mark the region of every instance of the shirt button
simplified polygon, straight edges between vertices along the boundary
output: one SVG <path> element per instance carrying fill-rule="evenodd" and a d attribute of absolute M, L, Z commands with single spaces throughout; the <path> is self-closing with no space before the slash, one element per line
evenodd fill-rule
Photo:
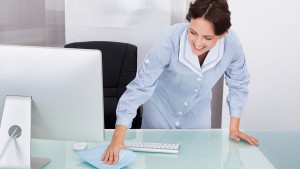
<path fill-rule="evenodd" d="M 188 106 L 188 103 L 186 102 L 183 104 L 186 106 Z"/>
<path fill-rule="evenodd" d="M 182 112 L 178 112 L 178 114 L 182 115 L 183 113 Z"/>
<path fill-rule="evenodd" d="M 201 78 L 197 78 L 197 81 L 201 81 Z"/>
<path fill-rule="evenodd" d="M 150 61 L 151 60 L 147 59 L 145 61 L 146 64 L 150 63 Z"/>
<path fill-rule="evenodd" d="M 198 92 L 198 90 L 196 89 L 193 90 L 196 92 Z"/>
<path fill-rule="evenodd" d="M 178 122 L 176 122 L 175 125 L 177 126 L 181 123 Z"/>

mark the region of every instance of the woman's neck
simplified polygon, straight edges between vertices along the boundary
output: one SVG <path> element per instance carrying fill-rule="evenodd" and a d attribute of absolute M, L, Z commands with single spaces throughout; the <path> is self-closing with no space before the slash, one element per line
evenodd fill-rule
<path fill-rule="evenodd" d="M 200 66 L 202 66 L 206 57 L 208 53 L 208 51 L 204 53 L 203 54 L 198 56 L 198 58 Z"/>

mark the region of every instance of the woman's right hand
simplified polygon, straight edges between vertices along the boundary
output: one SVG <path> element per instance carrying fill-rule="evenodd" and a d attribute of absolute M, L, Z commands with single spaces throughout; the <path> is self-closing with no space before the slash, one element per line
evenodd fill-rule
<path fill-rule="evenodd" d="M 124 149 L 124 139 L 127 127 L 123 125 L 119 125 L 117 126 L 116 127 L 113 136 L 113 137 L 110 144 L 101 158 L 101 161 L 103 161 L 103 163 L 111 165 L 112 164 L 117 164 L 118 162 L 119 155 L 118 155 L 120 150 L 123 149 Z"/>

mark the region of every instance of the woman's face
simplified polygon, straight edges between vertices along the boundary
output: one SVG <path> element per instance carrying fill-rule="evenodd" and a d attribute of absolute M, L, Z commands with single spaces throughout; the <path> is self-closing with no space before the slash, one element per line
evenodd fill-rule
<path fill-rule="evenodd" d="M 199 56 L 205 53 L 215 46 L 215 45 L 219 39 L 223 37 L 226 34 L 220 35 L 218 36 L 214 34 L 214 29 L 212 24 L 208 21 L 201 17 L 202 18 L 191 19 L 190 24 L 189 22 L 188 36 L 188 40 L 190 44 L 192 51 L 195 55 Z"/>

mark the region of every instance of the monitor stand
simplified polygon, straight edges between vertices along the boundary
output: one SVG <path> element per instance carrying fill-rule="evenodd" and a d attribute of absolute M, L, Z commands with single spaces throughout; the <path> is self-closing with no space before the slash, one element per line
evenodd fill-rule
<path fill-rule="evenodd" d="M 31 125 L 31 97 L 15 96 L 7 96 L 6 99 L 3 112 L 0 130 L 0 168 L 14 168 L 31 169 L 29 168 L 39 169 L 46 165 L 51 160 L 43 158 L 30 158 Z"/>
<path fill-rule="evenodd" d="M 31 158 L 31 169 L 41 169 L 45 166 L 50 162 L 50 159 L 46 158 L 32 157 Z"/>

